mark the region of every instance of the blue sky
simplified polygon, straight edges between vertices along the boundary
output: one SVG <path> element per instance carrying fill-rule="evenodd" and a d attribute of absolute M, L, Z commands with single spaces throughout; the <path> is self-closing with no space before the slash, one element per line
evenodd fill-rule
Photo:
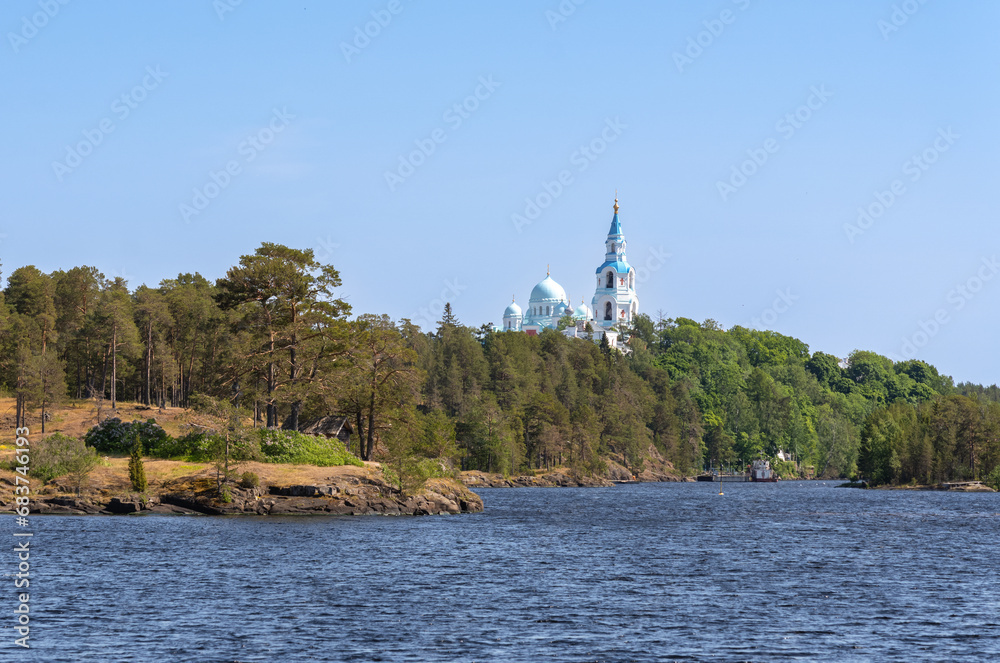
<path fill-rule="evenodd" d="M 230 0 L 145 3 L 18 1 L 0 6 L 2 99 L 0 255 L 5 276 L 26 263 L 47 271 L 88 263 L 137 287 L 194 270 L 213 280 L 264 240 L 308 248 L 340 270 L 354 312 L 383 312 L 431 327 L 446 299 L 464 324 L 498 323 L 513 293 L 522 305 L 548 266 L 575 302 L 591 298 L 617 188 L 631 262 L 639 268 L 641 311 L 776 330 L 843 358 L 856 348 L 929 361 L 958 381 L 999 382 L 1000 358 L 994 345 L 1000 314 L 996 184 L 1000 107 L 996 69 L 1000 4 L 984 1 L 702 2 L 320 2 L 272 3 Z M 545 206 L 527 224 L 528 201 Z"/>

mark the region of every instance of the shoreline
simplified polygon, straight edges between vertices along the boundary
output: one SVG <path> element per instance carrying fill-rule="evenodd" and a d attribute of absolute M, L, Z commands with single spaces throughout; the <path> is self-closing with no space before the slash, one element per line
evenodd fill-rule
<path fill-rule="evenodd" d="M 462 473 L 461 482 L 450 479 L 432 479 L 417 493 L 408 496 L 378 478 L 350 476 L 319 485 L 311 484 L 249 488 L 230 487 L 231 500 L 226 502 L 215 496 L 214 482 L 203 479 L 201 489 L 150 494 L 89 495 L 79 496 L 64 494 L 37 497 L 29 504 L 29 515 L 96 515 L 279 516 L 337 515 L 348 516 L 397 516 L 452 515 L 483 512 L 483 500 L 472 488 L 557 488 L 566 487 L 611 488 L 623 483 L 694 483 L 693 477 L 630 481 L 617 481 L 557 471 L 537 476 L 518 476 L 507 478 L 500 475 L 471 471 Z M 990 493 L 998 491 L 983 484 L 954 486 L 939 484 L 933 485 L 878 486 L 874 489 L 962 493 Z M 14 504 L 0 499 L 0 514 L 14 514 Z"/>
<path fill-rule="evenodd" d="M 443 515 L 482 512 L 483 504 L 479 496 L 453 481 L 437 479 L 413 495 L 404 495 L 392 487 L 373 485 L 366 486 L 304 485 L 271 488 L 266 492 L 259 488 L 250 489 L 230 488 L 231 501 L 226 502 L 217 497 L 194 493 L 171 493 L 155 495 L 123 495 L 108 499 L 95 496 L 54 496 L 33 500 L 29 507 L 29 515 L 175 515 L 242 516 L 335 515 L 360 516 L 374 515 L 395 516 Z M 13 513 L 12 504 L 2 506 L 2 513 Z"/>
<path fill-rule="evenodd" d="M 623 471 L 614 474 L 613 478 L 586 475 L 571 469 L 557 468 L 543 474 L 507 476 L 475 470 L 461 472 L 461 481 L 467 488 L 508 488 L 531 487 L 611 487 L 625 483 L 694 482 L 694 477 L 685 477 L 646 470 L 637 476 L 633 476 Z"/>
<path fill-rule="evenodd" d="M 115 458 L 86 487 L 81 495 L 57 480 L 30 495 L 29 515 L 144 515 L 149 514 L 212 515 L 428 515 L 474 513 L 484 509 L 481 498 L 458 481 L 446 478 L 429 479 L 423 487 L 411 494 L 404 493 L 383 478 L 380 464 L 370 462 L 363 467 L 351 466 L 328 467 L 248 463 L 243 466 L 259 476 L 259 486 L 244 487 L 231 483 L 227 485 L 229 501 L 219 498 L 214 470 L 208 465 L 153 459 L 144 460 L 150 487 L 144 495 L 131 491 L 124 468 L 127 459 Z M 0 499 L 0 513 L 14 514 L 13 479 L 0 475 L 5 494 Z"/>

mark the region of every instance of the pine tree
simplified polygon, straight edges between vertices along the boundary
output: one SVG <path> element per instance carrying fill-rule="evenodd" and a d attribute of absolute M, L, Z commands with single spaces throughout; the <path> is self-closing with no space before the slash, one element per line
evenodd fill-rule
<path fill-rule="evenodd" d="M 129 464 L 129 476 L 131 484 L 133 490 L 140 493 L 146 492 L 148 486 L 146 477 L 144 471 L 144 465 L 142 459 L 142 444 L 137 433 L 130 457 Z"/>
<path fill-rule="evenodd" d="M 608 338 L 606 333 L 602 333 L 600 344 L 600 351 L 606 356 L 610 355 L 611 348 L 609 343 Z"/>
<path fill-rule="evenodd" d="M 460 326 L 461 324 L 453 312 L 450 302 L 446 302 L 444 308 L 438 330 L 439 337 L 445 329 L 451 329 Z"/>

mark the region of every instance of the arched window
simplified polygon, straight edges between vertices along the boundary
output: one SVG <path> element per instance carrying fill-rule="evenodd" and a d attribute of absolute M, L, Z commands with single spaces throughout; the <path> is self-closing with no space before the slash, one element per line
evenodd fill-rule
<path fill-rule="evenodd" d="M 606 276 L 606 288 L 614 288 L 614 275 L 613 271 L 609 271 Z"/>
<path fill-rule="evenodd" d="M 545 309 L 545 314 L 546 316 L 550 315 L 550 306 L 546 306 Z"/>
<path fill-rule="evenodd" d="M 605 311 L 604 320 L 613 320 L 613 307 L 611 301 L 605 303 Z"/>

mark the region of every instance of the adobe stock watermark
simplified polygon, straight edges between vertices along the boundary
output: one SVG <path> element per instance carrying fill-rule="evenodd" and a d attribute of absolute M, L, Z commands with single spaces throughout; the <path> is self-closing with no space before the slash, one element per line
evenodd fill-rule
<path fill-rule="evenodd" d="M 60 161 L 53 161 L 51 165 L 57 180 L 61 183 L 65 176 L 73 172 L 116 128 L 116 120 L 105 116 L 97 124 L 95 128 L 82 130 L 83 139 L 74 145 L 65 145 L 65 158 Z M 160 70 L 160 65 L 150 66 L 145 67 L 146 74 L 139 83 L 115 99 L 110 105 L 110 109 L 119 122 L 123 121 L 146 100 L 150 92 L 158 88 L 163 81 L 169 74 Z"/>
<path fill-rule="evenodd" d="M 334 253 L 341 245 L 338 243 L 333 241 L 329 234 L 325 238 L 321 237 L 317 238 L 318 249 L 314 254 L 317 261 L 326 263 L 332 258 Z"/>
<path fill-rule="evenodd" d="M 633 263 L 635 269 L 637 286 L 647 283 L 652 277 L 652 276 L 666 265 L 668 259 L 672 257 L 671 253 L 665 251 L 661 244 L 658 248 L 650 248 L 647 256 L 643 264 L 637 266 Z"/>
<path fill-rule="evenodd" d="M 887 20 L 879 19 L 876 24 L 885 41 L 887 41 L 892 33 L 899 31 L 909 20 L 913 16 L 929 1 L 927 0 L 904 0 L 902 3 L 892 5 L 892 11 Z"/>
<path fill-rule="evenodd" d="M 274 107 L 268 125 L 249 135 L 237 145 L 237 154 L 243 158 L 242 162 L 237 159 L 228 160 L 218 171 L 210 170 L 208 174 L 208 182 L 201 186 L 193 188 L 190 204 L 179 203 L 179 212 L 185 223 L 189 223 L 191 218 L 198 215 L 208 207 L 215 198 L 230 185 L 235 178 L 243 173 L 243 165 L 253 162 L 275 139 L 277 135 L 284 131 L 295 117 L 284 107 L 280 110 Z"/>
<path fill-rule="evenodd" d="M 918 351 L 927 345 L 951 319 L 951 315 L 964 309 L 977 295 L 1000 271 L 1000 263 L 995 255 L 988 258 L 984 257 L 975 273 L 964 282 L 957 285 L 948 292 L 945 302 L 951 306 L 938 308 L 928 320 L 919 319 L 916 332 L 901 338 L 900 357 L 890 356 L 895 362 L 915 358 Z"/>
<path fill-rule="evenodd" d="M 694 63 L 725 31 L 726 27 L 736 22 L 738 14 L 729 9 L 723 9 L 717 17 L 701 21 L 705 28 L 692 37 L 688 37 L 686 45 L 682 53 L 678 51 L 673 51 L 672 58 L 679 73 L 684 73 L 684 68 Z M 752 0 L 731 0 L 743 12 L 749 8 Z"/>
<path fill-rule="evenodd" d="M 423 330 L 433 330 L 444 312 L 445 304 L 451 302 L 467 289 L 466 285 L 461 285 L 457 279 L 445 279 L 443 288 L 439 297 L 432 300 L 425 306 L 420 308 L 409 320 Z"/>
<path fill-rule="evenodd" d="M 777 296 L 770 307 L 763 310 L 759 316 L 751 318 L 751 327 L 755 329 L 760 329 L 769 328 L 778 320 L 780 316 L 788 311 L 801 296 L 792 294 L 790 288 L 785 288 L 784 290 L 778 289 L 775 292 Z"/>
<path fill-rule="evenodd" d="M 516 232 L 521 233 L 524 226 L 531 224 L 541 217 L 543 211 L 549 207 L 575 182 L 572 169 L 562 169 L 553 180 L 542 180 L 541 185 L 542 191 L 532 197 L 526 197 L 523 214 L 515 213 L 511 214 L 511 220 Z M 618 115 L 614 119 L 606 118 L 604 126 L 598 135 L 574 151 L 569 158 L 570 165 L 575 167 L 577 174 L 586 171 L 621 135 L 628 126 L 621 121 Z"/>
<path fill-rule="evenodd" d="M 111 270 L 112 281 L 121 278 L 126 284 L 134 281 L 134 276 L 130 274 L 126 271 L 126 267 L 123 265 L 119 268 Z"/>
<path fill-rule="evenodd" d="M 854 224 L 844 223 L 843 228 L 849 242 L 853 244 L 857 236 L 861 235 L 872 227 L 877 219 L 883 216 L 907 191 L 903 178 L 896 178 L 884 189 L 877 189 L 873 194 L 874 201 L 857 208 L 858 216 Z M 930 146 L 908 158 L 901 166 L 902 174 L 911 182 L 917 182 L 930 167 L 937 162 L 943 152 L 947 152 L 960 136 L 954 133 L 949 125 L 946 129 L 939 128 L 936 137 Z"/>
<path fill-rule="evenodd" d="M 14 531 L 15 543 L 13 550 L 16 556 L 13 560 L 17 569 L 17 573 L 5 574 L 14 577 L 13 587 L 23 591 L 11 593 L 17 599 L 17 605 L 13 610 L 15 625 L 11 627 L 20 638 L 13 639 L 15 645 L 25 648 L 30 648 L 30 593 L 26 590 L 30 587 L 31 577 L 30 553 L 33 531 Z M 28 471 L 31 466 L 31 452 L 30 431 L 28 427 L 15 427 L 15 451 L 12 463 L 14 482 L 12 510 L 16 516 L 14 523 L 20 528 L 28 529 L 31 504 L 31 478 Z"/>
<path fill-rule="evenodd" d="M 234 12 L 243 2 L 243 0 L 213 0 L 212 6 L 215 11 L 220 22 L 225 20 L 226 14 Z"/>
<path fill-rule="evenodd" d="M 578 7 L 584 4 L 587 0 L 562 0 L 558 5 L 555 10 L 546 10 L 544 15 L 550 26 L 552 31 L 556 31 L 558 24 L 566 22 L 567 19 L 574 14 Z"/>
<path fill-rule="evenodd" d="M 502 83 L 495 81 L 491 75 L 480 76 L 477 85 L 472 93 L 459 102 L 454 104 L 442 113 L 442 120 L 448 125 L 449 129 L 439 127 L 432 130 L 427 137 L 414 140 L 416 149 L 405 155 L 399 155 L 397 169 L 384 171 L 384 178 L 391 193 L 416 172 L 448 137 L 448 131 L 457 131 L 462 125 L 480 106 L 481 102 L 488 100 Z"/>
<path fill-rule="evenodd" d="M 748 182 L 750 178 L 756 174 L 781 147 L 777 138 L 772 137 L 766 139 L 761 146 L 745 150 L 749 158 L 731 167 L 731 173 L 728 181 L 718 180 L 715 185 L 724 203 Z M 823 107 L 834 94 L 825 88 L 825 83 L 818 86 L 811 86 L 809 95 L 804 103 L 778 120 L 775 125 L 775 131 L 786 141 L 790 139 L 812 118 L 814 113 Z"/>
<path fill-rule="evenodd" d="M 371 44 L 373 39 L 377 38 L 382 32 L 392 22 L 393 18 L 402 12 L 404 8 L 400 0 L 390 0 L 384 8 L 369 12 L 373 20 L 367 22 L 362 26 L 356 26 L 354 30 L 354 39 L 349 43 L 341 40 L 339 46 L 348 64 L 367 47 Z"/>
<path fill-rule="evenodd" d="M 39 0 L 37 4 L 41 11 L 35 12 L 30 17 L 26 15 L 21 17 L 21 29 L 16 33 L 10 30 L 7 34 L 8 40 L 15 54 L 19 53 L 20 49 L 27 45 L 29 41 L 38 35 L 40 30 L 49 24 L 50 20 L 60 13 L 61 7 L 68 4 L 71 0 Z"/>

